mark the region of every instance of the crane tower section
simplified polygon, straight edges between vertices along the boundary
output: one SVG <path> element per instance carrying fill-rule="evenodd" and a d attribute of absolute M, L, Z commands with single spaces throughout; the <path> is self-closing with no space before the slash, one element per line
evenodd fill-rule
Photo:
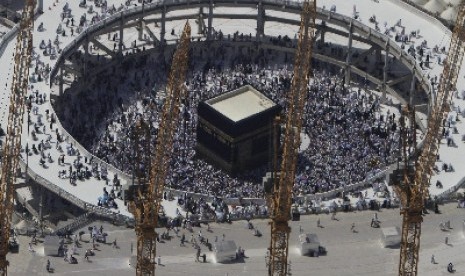
<path fill-rule="evenodd" d="M 424 208 L 424 201 L 428 193 L 428 188 L 441 138 L 441 127 L 449 111 L 452 93 L 456 88 L 456 83 L 463 59 L 465 48 L 464 42 L 465 34 L 465 3 L 463 2 L 459 5 L 459 10 L 450 44 L 447 58 L 444 63 L 443 72 L 441 76 L 434 105 L 428 121 L 428 126 L 421 153 L 413 166 L 414 170 L 413 178 L 409 176 L 408 169 L 405 170 L 403 181 L 395 187 L 396 191 L 400 198 L 402 206 L 401 213 L 403 215 L 402 234 L 399 268 L 399 276 L 413 276 L 418 275 L 418 266 L 422 216 L 422 212 Z"/>
<path fill-rule="evenodd" d="M 278 182 L 274 184 L 272 199 L 271 222 L 271 238 L 269 266 L 269 274 L 279 276 L 287 275 L 288 246 L 290 230 L 288 223 L 290 219 L 291 208 L 292 190 L 294 183 L 296 166 L 300 141 L 300 135 L 305 102 L 308 94 L 308 87 L 311 67 L 312 49 L 314 38 L 314 34 L 316 11 L 316 2 L 306 0 L 303 4 L 299 34 L 298 46 L 295 56 L 293 77 L 290 90 L 287 96 L 287 112 L 285 120 L 285 129 L 279 178 Z"/>
<path fill-rule="evenodd" d="M 9 248 L 11 217 L 13 209 L 14 183 L 16 179 L 18 165 L 21 147 L 21 137 L 26 95 L 27 95 L 29 70 L 31 62 L 33 38 L 34 10 L 35 4 L 35 0 L 27 0 L 24 7 L 17 37 L 14 59 L 14 66 L 13 79 L 11 89 L 7 131 L 4 147 L 2 153 L 2 162 L 0 184 L 0 276 L 7 275 L 8 262 L 6 258 Z"/>
<path fill-rule="evenodd" d="M 191 28 L 188 22 L 187 22 L 182 33 L 179 43 L 172 60 L 172 65 L 166 89 L 166 98 L 165 98 L 155 146 L 151 158 L 149 182 L 144 192 L 140 189 L 133 202 L 130 203 L 130 207 L 135 217 L 137 241 L 137 256 L 136 275 L 141 276 L 155 275 L 156 239 L 157 235 L 155 229 L 157 225 L 160 206 L 162 202 L 164 186 L 167 173 L 172 154 L 173 138 L 178 125 L 180 104 L 181 100 L 184 96 L 186 90 L 185 81 L 188 63 L 188 57 L 190 41 Z"/>

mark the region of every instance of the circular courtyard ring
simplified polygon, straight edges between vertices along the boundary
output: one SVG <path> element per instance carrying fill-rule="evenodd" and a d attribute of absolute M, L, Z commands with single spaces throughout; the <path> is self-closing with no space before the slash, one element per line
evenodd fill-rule
<path fill-rule="evenodd" d="M 300 3 L 291 2 L 284 4 L 277 1 L 235 1 L 233 5 L 230 1 L 193 2 L 187 1 L 167 1 L 135 8 L 117 13 L 84 30 L 73 42 L 63 49 L 56 64 L 51 71 L 50 84 L 56 83 L 60 84 L 60 93 L 64 93 L 61 80 L 65 71 L 85 77 L 89 73 L 85 66 L 83 71 L 73 69 L 69 64 L 71 55 L 83 48 L 87 56 L 90 42 L 116 60 L 123 56 L 123 46 L 112 51 L 97 41 L 98 36 L 119 30 L 122 35 L 124 28 L 133 28 L 142 23 L 147 24 L 156 22 L 162 25 L 158 41 L 154 39 L 152 43 L 157 49 L 175 45 L 175 40 L 166 41 L 163 39 L 165 31 L 165 25 L 167 21 L 194 19 L 198 18 L 199 13 L 193 13 L 176 16 L 166 16 L 167 12 L 185 9 L 190 11 L 194 8 L 208 8 L 208 26 L 207 35 L 198 39 L 214 42 L 212 23 L 214 19 L 239 19 L 256 20 L 258 28 L 261 25 L 258 21 L 275 22 L 298 26 L 301 21 L 284 16 L 280 17 L 267 15 L 267 11 L 276 11 L 289 13 L 295 16 L 300 14 Z M 314 51 L 313 58 L 339 66 L 346 70 L 346 81 L 350 82 L 350 73 L 355 74 L 379 86 L 385 92 L 394 95 L 403 103 L 407 102 L 393 86 L 405 82 L 417 82 L 426 94 L 431 104 L 431 89 L 430 84 L 413 58 L 405 53 L 400 47 L 387 36 L 381 34 L 353 19 L 345 16 L 318 9 L 317 19 L 325 22 L 316 25 L 317 37 L 324 41 L 324 36 L 327 32 L 349 37 L 347 51 L 352 54 L 352 40 L 372 45 L 369 49 L 361 52 L 359 56 L 367 56 L 376 51 L 380 56 L 384 53 L 385 60 L 392 57 L 410 71 L 406 74 L 389 78 L 386 65 L 383 69 L 382 78 L 366 72 L 358 67 L 357 60 L 351 60 L 350 55 L 342 59 Z M 213 7 L 242 7 L 253 8 L 260 7 L 264 10 L 256 15 L 244 14 L 213 14 Z M 269 42 L 263 31 L 257 28 L 254 43 L 260 44 L 260 47 L 293 53 L 296 50 L 292 47 L 279 46 Z M 145 19 L 154 14 L 160 15 L 160 18 L 152 19 Z M 414 87 L 412 84 L 407 87 Z M 423 128 L 423 124 L 418 124 Z M 239 44 L 242 42 L 233 42 Z"/>

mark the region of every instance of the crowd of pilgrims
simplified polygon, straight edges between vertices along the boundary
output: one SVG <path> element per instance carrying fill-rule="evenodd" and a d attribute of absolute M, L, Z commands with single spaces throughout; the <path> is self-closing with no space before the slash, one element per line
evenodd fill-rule
<path fill-rule="evenodd" d="M 330 191 L 336 188 L 359 182 L 397 160 L 399 137 L 398 116 L 388 108 L 381 106 L 378 94 L 354 87 L 346 87 L 334 67 L 329 67 L 315 72 L 310 83 L 305 108 L 303 127 L 302 131 L 309 137 L 309 146 L 299 154 L 294 190 L 295 196 Z M 149 56 L 124 62 L 121 67 L 98 74 L 94 82 L 77 93 L 66 93 L 59 98 L 55 108 L 63 125 L 75 139 L 96 156 L 131 175 L 148 172 L 148 158 L 141 158 L 135 145 L 134 126 L 137 120 L 147 122 L 152 146 L 156 138 L 164 97 L 163 88 L 166 81 L 166 65 L 160 63 L 156 57 Z M 290 89 L 292 74 L 292 65 L 244 65 L 239 58 L 236 64 L 228 68 L 205 67 L 199 70 L 190 70 L 186 82 L 188 94 L 180 106 L 180 119 L 174 140 L 171 163 L 165 186 L 179 190 L 229 198 L 259 198 L 264 196 L 261 182 L 265 172 L 270 170 L 266 165 L 232 177 L 222 170 L 197 157 L 195 153 L 197 116 L 196 108 L 199 102 L 247 84 L 253 86 L 285 109 L 285 95 Z M 146 149 L 147 153 L 154 150 Z"/>

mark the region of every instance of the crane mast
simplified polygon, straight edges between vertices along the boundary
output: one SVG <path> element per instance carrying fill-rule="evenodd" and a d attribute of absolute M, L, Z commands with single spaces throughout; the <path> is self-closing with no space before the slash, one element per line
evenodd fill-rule
<path fill-rule="evenodd" d="M 146 154 L 151 152 L 151 140 L 150 125 L 141 118 L 137 119 L 131 134 L 132 145 L 133 149 L 133 183 L 137 183 L 139 187 L 148 183 L 150 174 L 150 154 Z"/>
<path fill-rule="evenodd" d="M 168 80 L 166 91 L 166 96 L 163 107 L 161 120 L 159 125 L 158 134 L 151 158 L 150 175 L 145 191 L 139 189 L 138 193 L 133 202 L 130 203 L 130 208 L 134 215 L 136 224 L 135 228 L 137 237 L 137 256 L 136 275 L 141 276 L 155 275 L 156 239 L 157 235 L 155 229 L 157 225 L 159 209 L 162 202 L 165 181 L 172 153 L 173 139 L 178 123 L 180 102 L 185 93 L 186 88 L 184 84 L 188 65 L 188 56 L 190 41 L 191 28 L 188 21 L 184 27 L 179 43 L 172 60 L 172 65 Z"/>
<path fill-rule="evenodd" d="M 282 158 L 278 183 L 274 183 L 271 207 L 271 242 L 269 250 L 269 274 L 282 276 L 287 275 L 288 245 L 290 230 L 288 223 L 290 219 L 291 208 L 292 190 L 294 183 L 296 166 L 300 141 L 300 135 L 305 101 L 307 97 L 309 79 L 311 67 L 312 47 L 314 39 L 314 31 L 316 11 L 316 2 L 307 0 L 303 4 L 298 44 L 298 48 L 295 54 L 294 69 L 293 78 L 290 91 L 287 96 L 287 112 L 285 122 L 285 130 L 283 146 Z"/>
<path fill-rule="evenodd" d="M 28 85 L 29 67 L 31 63 L 33 36 L 34 12 L 35 0 L 27 0 L 22 13 L 15 51 L 14 60 L 14 68 L 13 79 L 11 89 L 9 111 L 6 137 L 2 155 L 3 155 L 0 184 L 0 276 L 7 275 L 7 268 L 9 263 L 6 258 L 9 250 L 9 243 L 12 211 L 13 209 L 14 183 L 16 180 L 17 170 L 21 147 L 21 137 L 24 111 Z"/>
<path fill-rule="evenodd" d="M 414 276 L 418 274 L 418 267 L 422 214 L 424 207 L 424 201 L 428 193 L 427 189 L 429 185 L 430 180 L 440 142 L 442 137 L 440 129 L 450 109 L 451 93 L 455 88 L 465 49 L 464 41 L 465 35 L 465 3 L 463 2 L 459 5 L 459 10 L 451 41 L 447 58 L 444 63 L 443 72 L 441 76 L 437 92 L 436 100 L 428 121 L 427 131 L 421 153 L 414 165 L 414 171 L 413 180 L 409 176 L 408 169 L 404 170 L 403 183 L 398 184 L 395 189 L 401 200 L 402 206 L 401 214 L 403 215 L 401 248 L 400 252 L 399 273 L 400 276 Z"/>

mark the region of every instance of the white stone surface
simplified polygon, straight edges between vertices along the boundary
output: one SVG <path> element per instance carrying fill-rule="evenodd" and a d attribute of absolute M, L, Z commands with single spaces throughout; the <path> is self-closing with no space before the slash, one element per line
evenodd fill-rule
<path fill-rule="evenodd" d="M 264 111 L 277 105 L 264 95 L 250 86 L 245 86 L 238 89 L 209 100 L 206 103 L 225 116 L 235 122 L 237 122 L 253 115 Z"/>

